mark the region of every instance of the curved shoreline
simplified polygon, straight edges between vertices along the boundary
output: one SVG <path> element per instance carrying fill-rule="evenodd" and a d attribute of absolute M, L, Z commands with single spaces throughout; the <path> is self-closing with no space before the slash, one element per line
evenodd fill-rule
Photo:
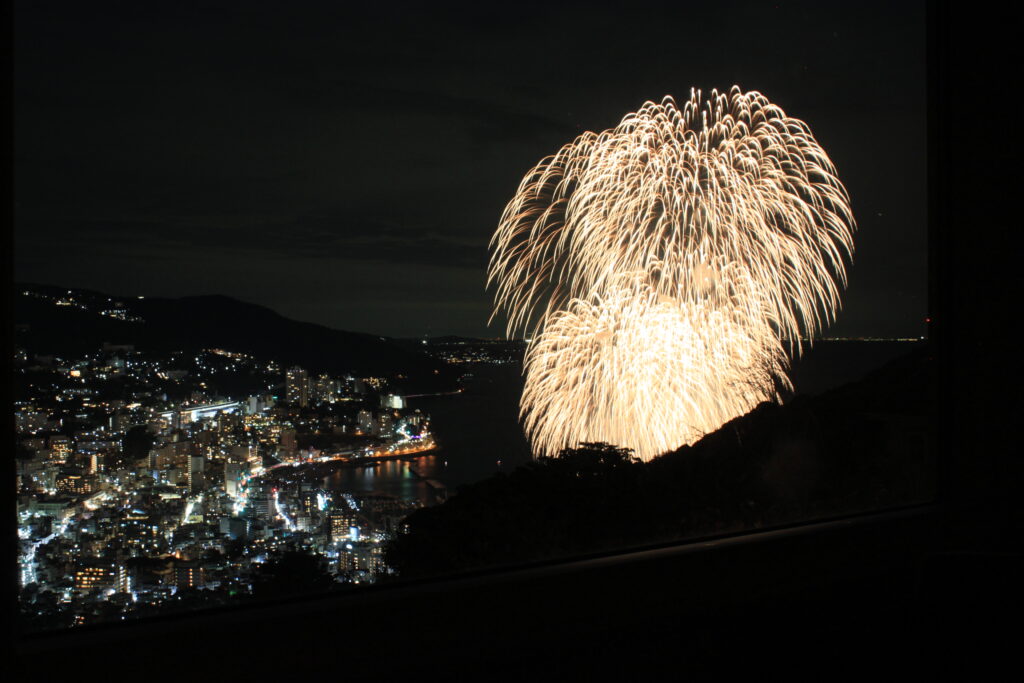
<path fill-rule="evenodd" d="M 343 468 L 355 469 L 392 460 L 406 460 L 413 461 L 419 458 L 435 454 L 441 450 L 440 446 L 435 445 L 430 448 L 410 453 L 397 453 L 393 454 L 369 456 L 357 458 L 338 458 L 325 461 L 321 461 L 294 463 L 281 463 L 265 471 L 261 476 L 272 476 L 279 472 L 291 471 L 310 472 L 317 472 L 320 467 L 332 469 Z M 410 468 L 421 479 L 422 475 Z"/>

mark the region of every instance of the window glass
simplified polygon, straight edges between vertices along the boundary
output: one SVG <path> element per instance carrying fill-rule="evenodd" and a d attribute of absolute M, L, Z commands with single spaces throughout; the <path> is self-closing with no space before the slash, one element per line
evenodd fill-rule
<path fill-rule="evenodd" d="M 230 8 L 202 13 L 159 3 L 130 15 L 77 7 L 55 14 L 25 3 L 16 7 L 14 401 L 20 615 L 26 632 L 40 632 L 491 568 L 561 560 L 905 506 L 934 499 L 934 363 L 928 338 L 925 5 L 736 2 L 703 6 L 552 8 L 498 17 L 443 8 Z"/>

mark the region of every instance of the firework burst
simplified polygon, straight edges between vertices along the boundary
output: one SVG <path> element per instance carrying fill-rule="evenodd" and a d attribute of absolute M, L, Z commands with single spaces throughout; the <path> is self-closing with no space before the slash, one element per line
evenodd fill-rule
<path fill-rule="evenodd" d="M 526 358 L 521 414 L 535 454 L 551 454 L 582 441 L 603 441 L 632 448 L 643 460 L 692 441 L 765 400 L 777 400 L 779 387 L 787 387 L 787 343 L 799 354 L 801 336 L 812 336 L 834 318 L 846 280 L 845 261 L 852 259 L 854 223 L 847 196 L 832 163 L 806 126 L 756 92 L 743 93 L 735 86 L 725 95 L 713 90 L 706 102 L 697 90 L 680 109 L 670 96 L 626 116 L 615 129 L 582 135 L 530 170 L 507 206 L 492 240 L 488 284 L 495 286 L 495 313 L 502 309 L 508 314 L 508 334 L 523 332 L 533 336 Z"/>

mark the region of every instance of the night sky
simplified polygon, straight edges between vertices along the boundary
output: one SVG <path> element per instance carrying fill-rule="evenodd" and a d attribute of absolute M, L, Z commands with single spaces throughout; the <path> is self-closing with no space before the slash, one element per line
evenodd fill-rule
<path fill-rule="evenodd" d="M 39 0 L 15 5 L 15 278 L 21 281 L 97 289 L 119 295 L 171 296 L 224 294 L 270 307 L 287 316 L 350 330 L 397 336 L 444 335 L 501 336 L 503 327 L 487 327 L 491 298 L 484 290 L 488 240 L 526 169 L 583 131 L 612 128 L 624 114 L 670 93 L 685 101 L 691 87 L 756 90 L 809 124 L 849 191 L 859 227 L 844 310 L 827 336 L 923 336 L 926 311 L 926 85 L 924 3 L 908 2 L 624 3 L 616 6 L 503 4 L 470 9 L 378 2 L 55 3 Z"/>

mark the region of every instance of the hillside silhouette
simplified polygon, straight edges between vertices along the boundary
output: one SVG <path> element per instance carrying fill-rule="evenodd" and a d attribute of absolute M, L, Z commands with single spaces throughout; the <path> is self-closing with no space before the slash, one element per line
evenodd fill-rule
<path fill-rule="evenodd" d="M 322 325 L 288 319 L 268 308 L 219 295 L 145 299 L 114 297 L 95 291 L 36 285 L 16 284 L 14 294 L 15 344 L 34 353 L 79 355 L 96 351 L 104 342 L 135 345 L 139 350 L 155 352 L 217 348 L 250 354 L 262 360 L 273 360 L 285 366 L 298 365 L 312 371 L 334 374 L 352 373 L 356 376 L 402 376 L 407 389 L 454 388 L 455 376 L 445 364 L 386 337 L 332 329 Z M 76 301 L 84 303 L 89 309 L 55 305 L 51 299 L 23 294 L 27 291 L 55 298 L 71 291 Z M 101 310 L 114 308 L 118 303 L 129 316 L 142 319 L 127 321 L 99 314 Z"/>
<path fill-rule="evenodd" d="M 390 543 L 387 560 L 406 578 L 557 559 L 836 516 L 929 500 L 934 494 L 933 436 L 930 418 L 935 392 L 934 363 L 930 349 L 924 346 L 865 376 L 862 380 L 814 397 L 798 396 L 784 405 L 765 403 L 696 442 L 642 464 L 627 451 L 608 444 L 586 444 L 564 451 L 559 458 L 543 459 L 458 489 L 458 493 L 439 506 L 418 511 L 407 518 L 409 532 Z"/>

